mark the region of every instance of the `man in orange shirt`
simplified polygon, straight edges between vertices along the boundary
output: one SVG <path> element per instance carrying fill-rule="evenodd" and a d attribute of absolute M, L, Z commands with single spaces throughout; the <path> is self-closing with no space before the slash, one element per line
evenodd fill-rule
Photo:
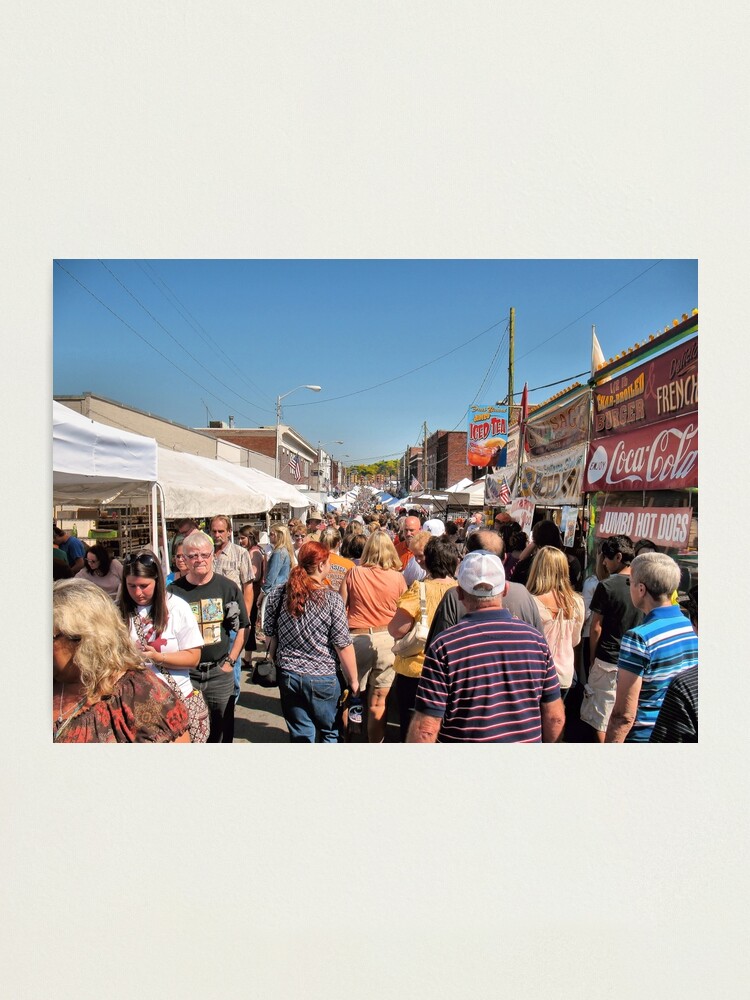
<path fill-rule="evenodd" d="M 394 545 L 401 561 L 403 570 L 412 557 L 412 553 L 409 547 L 409 542 L 421 528 L 421 523 L 419 517 L 415 516 L 408 516 L 404 518 L 402 528 L 398 536 L 394 541 Z"/>

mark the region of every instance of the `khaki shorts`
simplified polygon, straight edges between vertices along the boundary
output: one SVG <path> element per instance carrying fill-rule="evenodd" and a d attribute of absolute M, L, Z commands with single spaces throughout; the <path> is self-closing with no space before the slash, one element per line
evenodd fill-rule
<path fill-rule="evenodd" d="M 394 640 L 387 631 L 352 636 L 358 672 L 360 687 L 363 692 L 366 687 L 378 689 L 386 689 L 392 686 L 395 676 L 393 666 L 395 655 L 392 650 Z"/>
<path fill-rule="evenodd" d="M 606 732 L 611 713 L 614 705 L 617 685 L 617 665 L 596 658 L 590 666 L 588 680 L 584 688 L 584 693 L 580 713 L 581 720 L 585 722 L 599 732 Z"/>

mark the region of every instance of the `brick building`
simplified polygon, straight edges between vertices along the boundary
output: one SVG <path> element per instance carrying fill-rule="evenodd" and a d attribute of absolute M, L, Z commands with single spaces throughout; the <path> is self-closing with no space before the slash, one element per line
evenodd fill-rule
<path fill-rule="evenodd" d="M 307 441 L 290 426 L 281 424 L 278 428 L 278 478 L 297 487 L 301 485 L 313 490 L 318 490 L 318 449 Z M 273 460 L 276 454 L 277 434 L 276 426 L 252 428 L 239 428 L 215 421 L 207 428 L 201 428 L 202 432 L 267 456 Z M 298 480 L 290 467 L 290 461 L 295 454 L 299 460 L 300 477 Z"/>
<path fill-rule="evenodd" d="M 444 489 L 465 478 L 475 479 L 483 474 L 483 470 L 474 469 L 466 463 L 466 431 L 452 431 L 438 430 L 428 437 L 426 448 L 426 473 L 424 486 L 429 489 L 439 490 Z"/>
<path fill-rule="evenodd" d="M 418 446 L 410 446 L 399 460 L 398 478 L 400 486 L 406 491 L 410 491 L 411 484 L 415 479 L 421 488 L 423 481 L 423 449 Z"/>

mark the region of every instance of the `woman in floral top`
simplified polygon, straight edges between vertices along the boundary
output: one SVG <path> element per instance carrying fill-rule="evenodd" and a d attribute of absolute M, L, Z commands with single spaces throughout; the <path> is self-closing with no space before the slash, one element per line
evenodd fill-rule
<path fill-rule="evenodd" d="M 144 666 L 112 601 L 102 589 L 87 581 L 75 578 L 56 582 L 53 591 L 53 738 L 55 742 L 81 743 L 102 742 L 190 742 L 187 730 L 188 718 L 185 706 L 162 681 Z"/>

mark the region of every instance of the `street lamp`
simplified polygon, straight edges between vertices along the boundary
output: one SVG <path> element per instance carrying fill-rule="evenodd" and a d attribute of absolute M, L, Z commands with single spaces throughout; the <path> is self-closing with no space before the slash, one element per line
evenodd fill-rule
<path fill-rule="evenodd" d="M 281 401 L 289 395 L 301 389 L 307 389 L 316 392 L 321 392 L 321 386 L 315 385 L 300 385 L 285 393 L 278 396 L 276 402 L 275 448 L 275 477 L 278 478 L 279 474 L 279 463 L 278 459 L 279 449 L 279 427 L 281 416 Z"/>

